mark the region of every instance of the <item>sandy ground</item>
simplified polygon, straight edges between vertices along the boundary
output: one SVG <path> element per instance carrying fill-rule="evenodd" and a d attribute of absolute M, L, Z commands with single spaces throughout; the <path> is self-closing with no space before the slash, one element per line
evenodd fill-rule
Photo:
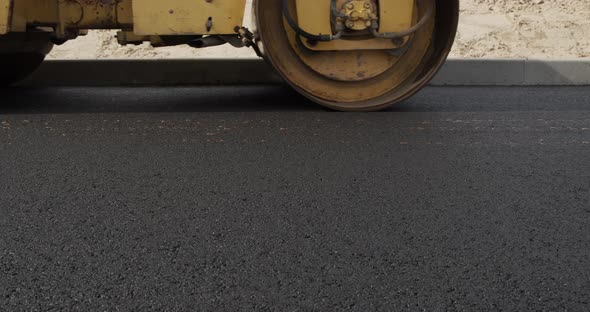
<path fill-rule="evenodd" d="M 468 58 L 496 57 L 501 58 L 590 58 L 590 0 L 461 0 L 461 20 L 457 40 L 451 57 Z M 88 35 L 55 48 L 49 57 L 55 59 L 135 58 L 195 58 L 218 57 L 238 58 L 255 56 L 252 50 L 227 47 L 217 47 L 200 50 L 182 46 L 176 47 L 154 48 L 148 44 L 121 47 L 116 42 L 113 31 L 91 31 Z M 246 24 L 250 23 L 247 17 Z"/>

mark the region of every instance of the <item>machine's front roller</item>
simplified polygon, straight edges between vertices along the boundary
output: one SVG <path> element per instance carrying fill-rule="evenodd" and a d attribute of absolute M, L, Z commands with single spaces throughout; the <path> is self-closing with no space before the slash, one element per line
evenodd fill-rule
<path fill-rule="evenodd" d="M 370 111 L 383 109 L 409 97 L 425 86 L 434 76 L 446 59 L 454 41 L 458 20 L 459 0 L 256 0 L 255 8 L 258 36 L 266 58 L 287 82 L 307 97 L 329 108 L 346 111 Z M 326 11 L 325 2 L 331 7 Z"/>

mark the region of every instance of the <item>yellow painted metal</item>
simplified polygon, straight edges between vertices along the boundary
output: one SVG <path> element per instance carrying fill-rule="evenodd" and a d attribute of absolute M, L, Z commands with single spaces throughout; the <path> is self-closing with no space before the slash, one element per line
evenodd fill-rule
<path fill-rule="evenodd" d="M 117 5 L 117 22 L 121 25 L 128 25 L 128 27 L 132 27 L 133 23 L 133 17 L 132 0 L 126 0 L 124 1 L 119 1 Z"/>
<path fill-rule="evenodd" d="M 130 0 L 111 0 L 91 1 L 69 0 L 58 0 L 59 5 L 60 21 L 65 28 L 79 28 L 106 29 L 113 28 L 119 25 L 118 18 L 118 7 L 126 2 L 130 2 Z"/>
<path fill-rule="evenodd" d="M 302 44 L 311 50 L 316 51 L 343 51 L 366 50 L 392 50 L 400 47 L 391 40 L 389 39 L 373 38 L 372 39 L 360 40 L 339 40 L 324 42 L 318 42 L 312 45 L 306 40 L 301 40 Z"/>
<path fill-rule="evenodd" d="M 309 33 L 316 35 L 320 34 L 325 35 L 332 34 L 331 19 L 331 0 L 295 0 L 298 24 L 304 30 Z"/>
<path fill-rule="evenodd" d="M 210 0 L 133 0 L 134 32 L 139 35 L 152 35 L 225 34 L 231 34 L 235 33 L 235 28 L 242 26 L 246 2 L 246 0 Z"/>
<path fill-rule="evenodd" d="M 58 3 L 57 0 L 13 0 L 13 6 L 11 22 L 11 32 L 26 32 L 28 23 L 32 23 L 37 26 L 51 26 L 56 25 L 59 21 Z"/>
<path fill-rule="evenodd" d="M 293 46 L 295 53 L 297 53 L 303 63 L 309 68 L 321 75 L 337 81 L 347 81 L 349 82 L 369 79 L 379 75 L 390 68 L 396 63 L 398 58 L 383 52 L 382 50 L 388 50 L 395 48 L 391 40 L 381 39 L 353 40 L 337 40 L 326 42 L 316 42 L 312 47 L 306 39 L 296 40 L 297 33 L 284 21 L 284 26 L 289 37 L 289 44 Z M 298 6 L 298 14 L 303 14 L 297 18 L 299 25 L 308 19 L 312 20 L 318 17 L 311 17 L 304 15 L 306 10 L 301 10 Z M 300 43 L 313 50 L 322 51 L 322 53 L 313 53 L 311 54 L 300 47 Z M 313 20 L 306 23 L 310 30 L 313 29 Z M 301 0 L 295 0 L 290 3 L 299 5 Z M 343 4 L 345 0 L 338 0 L 338 5 Z M 330 4 L 330 0 L 321 5 L 327 4 L 329 9 Z M 365 51 L 367 50 L 380 50 L 382 51 Z M 311 10 L 312 6 L 306 7 Z M 330 11 L 328 10 L 328 16 L 330 16 Z M 374 45 L 369 47 L 372 42 Z M 378 47 L 382 49 L 374 49 Z"/>
<path fill-rule="evenodd" d="M 330 8 L 331 0 L 295 0 L 297 9 L 297 19 L 300 27 L 306 31 L 313 34 L 328 34 L 332 33 Z M 380 32 L 395 32 L 402 31 L 412 26 L 413 20 L 415 16 L 415 0 L 381 0 L 379 3 L 379 18 Z M 304 39 L 300 41 L 309 49 L 315 51 L 341 51 L 364 50 L 392 50 L 404 45 L 408 42 L 407 38 L 400 43 L 396 43 L 389 39 L 371 38 L 364 40 L 347 40 L 347 37 L 342 39 L 328 42 L 318 42 L 312 45 Z M 337 8 L 343 7 L 350 0 L 337 0 Z"/>
<path fill-rule="evenodd" d="M 297 9 L 297 18 L 300 27 L 306 31 L 313 34 L 328 34 L 332 31 L 330 18 L 331 16 L 330 8 L 331 0 L 295 0 Z M 412 26 L 415 6 L 415 0 L 381 0 L 378 5 L 379 7 L 379 18 L 380 32 L 397 32 L 402 31 Z M 337 0 L 337 8 L 343 7 L 350 0 Z"/>
<path fill-rule="evenodd" d="M 234 34 L 236 26 L 242 26 L 246 0 L 85 0 L 0 0 L 0 4 L 3 8 L 0 12 L 0 20 L 2 33 L 9 30 L 16 32 L 25 32 L 29 26 L 54 27 L 59 38 L 68 38 L 77 33 L 79 29 L 135 29 L 138 35 L 172 35 L 195 34 Z M 12 19 L 7 15 L 12 11 Z M 13 10 L 9 9 L 11 2 Z"/>
<path fill-rule="evenodd" d="M 380 32 L 399 32 L 407 29 L 411 27 L 413 23 L 415 4 L 415 0 L 381 0 L 379 3 L 379 8 L 380 12 L 379 17 Z"/>
<path fill-rule="evenodd" d="M 131 0 L 13 0 L 11 24 L 11 31 L 16 32 L 23 32 L 27 30 L 27 26 L 39 26 L 54 27 L 58 37 L 62 35 L 68 30 L 73 30 L 75 34 L 79 29 L 100 29 L 123 28 L 128 29 L 132 27 L 133 22 Z"/>
<path fill-rule="evenodd" d="M 59 0 L 59 9 L 60 21 L 64 27 L 74 27 L 82 23 L 82 21 L 86 15 L 86 19 L 87 17 L 94 18 L 93 14 L 89 14 L 84 14 L 85 8 L 79 2 L 75 1 L 63 0 Z M 104 14 L 99 13 L 95 16 L 102 18 Z"/>
<path fill-rule="evenodd" d="M 9 31 L 10 22 L 11 6 L 11 0 L 0 0 L 0 35 L 5 34 Z"/>

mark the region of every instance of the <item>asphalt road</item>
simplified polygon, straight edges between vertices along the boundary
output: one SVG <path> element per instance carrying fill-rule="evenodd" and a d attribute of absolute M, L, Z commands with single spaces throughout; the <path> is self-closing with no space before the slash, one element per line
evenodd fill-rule
<path fill-rule="evenodd" d="M 314 311 L 590 311 L 590 88 L 429 88 L 411 100 L 388 111 L 368 114 L 327 112 L 283 87 L 223 87 L 215 88 L 65 88 L 0 90 L 0 310 L 159 311 L 231 311 L 235 310 Z"/>

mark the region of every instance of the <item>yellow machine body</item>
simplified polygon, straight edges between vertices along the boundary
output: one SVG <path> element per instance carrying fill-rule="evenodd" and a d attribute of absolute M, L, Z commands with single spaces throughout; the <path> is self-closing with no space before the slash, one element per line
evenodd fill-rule
<path fill-rule="evenodd" d="M 133 0 L 133 6 L 134 32 L 138 35 L 176 35 L 180 34 L 184 35 L 201 34 L 231 34 L 236 33 L 235 29 L 242 26 L 245 9 L 246 0 L 234 0 L 230 1 L 226 0 L 201 1 L 189 0 Z"/>
<path fill-rule="evenodd" d="M 132 30 L 138 35 L 201 35 L 234 34 L 236 27 L 242 27 L 246 0 L 217 0 L 213 1 L 175 0 L 72 0 L 0 0 L 0 35 L 9 32 L 23 32 L 32 26 L 40 26 L 55 27 L 57 32 L 65 32 L 69 29 L 121 29 Z"/>
<path fill-rule="evenodd" d="M 11 9 L 11 0 L 0 0 L 0 35 L 6 34 L 7 33 L 9 29 Z"/>
<path fill-rule="evenodd" d="M 25 32 L 29 26 L 51 26 L 62 30 L 69 29 L 97 29 L 132 28 L 136 35 L 195 35 L 234 34 L 237 27 L 242 27 L 246 0 L 205 0 L 201 1 L 187 0 L 70 0 L 0 0 L 0 35 L 9 32 Z M 315 34 L 328 34 L 333 31 L 330 16 L 331 0 L 295 0 L 297 11 L 297 19 L 303 29 Z M 381 32 L 393 32 L 405 29 L 412 24 L 415 0 L 400 0 L 396 1 L 379 1 L 379 23 Z M 381 48 L 389 47 L 377 39 L 370 42 L 365 42 L 365 46 L 375 44 Z M 338 6 L 351 0 L 337 0 Z M 351 49 L 350 45 L 343 44 L 344 49 Z M 338 49 L 331 43 L 332 49 Z"/>

